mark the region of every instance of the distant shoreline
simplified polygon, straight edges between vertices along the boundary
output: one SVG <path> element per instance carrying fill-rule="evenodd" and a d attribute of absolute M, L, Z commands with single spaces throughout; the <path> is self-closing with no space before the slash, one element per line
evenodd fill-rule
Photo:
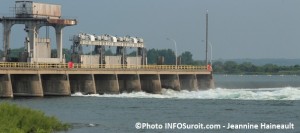
<path fill-rule="evenodd" d="M 212 74 L 219 75 L 251 75 L 249 76 L 254 75 L 279 75 L 277 76 L 284 75 L 295 75 L 300 76 L 300 73 L 214 73 Z"/>

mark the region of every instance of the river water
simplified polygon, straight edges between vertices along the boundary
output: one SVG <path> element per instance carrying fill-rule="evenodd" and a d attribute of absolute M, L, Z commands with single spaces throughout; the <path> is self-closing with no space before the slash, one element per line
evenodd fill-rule
<path fill-rule="evenodd" d="M 5 99 L 0 100 L 44 111 L 48 115 L 57 116 L 61 121 L 73 124 L 73 128 L 66 133 L 80 133 L 125 132 L 224 132 L 232 133 L 239 132 L 255 132 L 259 133 L 264 132 L 276 132 L 281 133 L 283 132 L 300 133 L 300 76 L 286 76 L 280 75 L 276 76 L 266 75 L 262 76 L 230 75 L 214 75 L 216 85 L 216 89 L 203 91 L 194 92 L 182 91 L 178 92 L 166 89 L 163 89 L 162 94 L 148 94 L 143 92 L 115 95 L 83 95 L 79 93 L 74 94 L 70 97 L 23 98 Z M 246 129 L 227 129 L 228 124 L 258 125 L 258 129 L 254 128 Z M 293 129 L 266 129 L 266 125 L 271 124 L 280 124 L 293 125 Z M 213 129 L 200 129 L 201 123 L 205 126 L 217 126 Z M 184 125 L 193 125 L 194 129 L 184 129 Z M 173 130 L 168 126 L 173 123 L 177 124 Z"/>

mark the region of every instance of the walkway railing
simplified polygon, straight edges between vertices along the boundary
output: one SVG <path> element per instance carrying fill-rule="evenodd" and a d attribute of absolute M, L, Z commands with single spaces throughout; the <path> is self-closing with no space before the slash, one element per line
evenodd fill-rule
<path fill-rule="evenodd" d="M 47 69 L 51 69 L 55 68 L 62 69 L 147 69 L 151 70 L 155 69 L 162 70 L 173 70 L 177 69 L 184 70 L 207 70 L 207 68 L 206 66 L 202 66 L 182 65 L 177 65 L 179 66 L 171 65 L 123 65 L 103 64 L 77 64 L 75 63 L 71 65 L 67 63 L 61 63 L 57 64 L 51 63 L 36 63 L 16 62 L 0 62 L 0 68 L 21 68 L 19 69 L 26 68 L 30 68 Z"/>

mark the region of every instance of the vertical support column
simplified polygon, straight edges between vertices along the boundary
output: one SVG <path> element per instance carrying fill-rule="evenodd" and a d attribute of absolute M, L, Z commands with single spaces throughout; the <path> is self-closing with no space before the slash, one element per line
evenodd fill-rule
<path fill-rule="evenodd" d="M 29 22 L 31 23 L 26 24 L 26 27 L 29 29 L 25 29 L 28 31 L 29 43 L 30 44 L 28 49 L 31 58 L 31 62 L 36 62 L 37 58 L 37 51 L 36 40 L 38 37 L 38 29 L 40 28 L 37 28 L 37 24 L 33 22 Z"/>
<path fill-rule="evenodd" d="M 1 73 L 0 78 L 0 99 L 1 97 L 5 97 L 9 98 L 13 97 L 13 93 L 11 81 L 10 76 L 9 74 L 4 74 L 2 75 Z"/>
<path fill-rule="evenodd" d="M 197 75 L 198 84 L 199 90 L 204 90 L 214 88 L 214 84 L 212 76 L 212 74 L 207 74 L 205 75 Z"/>
<path fill-rule="evenodd" d="M 179 75 L 180 84 L 181 86 L 181 90 L 196 91 L 198 90 L 197 78 L 196 75 Z"/>
<path fill-rule="evenodd" d="M 94 75 L 92 74 L 70 74 L 69 77 L 71 92 L 73 94 L 77 92 L 80 92 L 85 95 L 88 94 L 96 94 L 96 89 L 94 79 Z"/>
<path fill-rule="evenodd" d="M 118 75 L 118 80 L 119 84 L 120 92 L 128 92 L 126 93 L 132 92 L 136 92 L 141 91 L 141 86 L 140 79 L 138 74 L 134 74 L 130 75 L 124 74 L 125 75 L 120 74 L 122 75 Z"/>
<path fill-rule="evenodd" d="M 3 46 L 4 54 L 3 61 L 8 61 L 8 54 L 10 53 L 8 53 L 10 46 L 10 40 L 11 28 L 13 25 L 13 23 L 12 22 L 4 21 L 3 22 Z"/>
<path fill-rule="evenodd" d="M 138 51 L 138 55 L 142 57 L 141 60 L 141 65 L 147 65 L 147 59 L 146 55 L 147 57 L 147 52 L 146 48 L 143 48 L 139 47 L 137 53 Z"/>
<path fill-rule="evenodd" d="M 167 74 L 162 74 L 160 75 L 161 83 L 162 88 L 171 89 L 172 89 L 176 91 L 180 91 L 180 85 L 179 76 L 177 74 L 173 75 Z"/>
<path fill-rule="evenodd" d="M 161 83 L 159 74 L 142 74 L 141 76 L 140 74 L 140 78 L 141 86 L 142 90 L 148 93 L 160 94 L 162 89 L 161 87 Z"/>
<path fill-rule="evenodd" d="M 94 74 L 91 74 L 92 78 L 92 82 L 93 84 L 92 88 L 94 89 L 93 92 L 93 94 L 96 94 L 97 92 L 96 87 L 95 78 Z"/>
<path fill-rule="evenodd" d="M 62 49 L 63 45 L 62 47 L 63 44 L 62 39 L 63 35 L 62 37 L 62 31 L 63 27 L 61 26 L 55 26 L 54 29 L 55 27 L 56 36 L 57 50 L 57 58 L 59 58 L 61 63 L 65 63 L 63 61 L 63 56 L 62 52 L 63 53 Z"/>
<path fill-rule="evenodd" d="M 94 77 L 95 78 L 96 92 L 100 94 L 119 94 L 120 91 L 119 90 L 118 76 L 115 74 L 95 74 Z"/>
<path fill-rule="evenodd" d="M 67 74 L 44 74 L 42 75 L 41 76 L 42 84 L 44 92 L 44 95 L 54 95 L 63 96 L 67 96 L 71 95 L 69 79 Z"/>
<path fill-rule="evenodd" d="M 210 82 L 209 86 L 211 86 L 208 88 L 215 89 L 215 84 L 212 72 L 210 75 Z"/>
<path fill-rule="evenodd" d="M 11 75 L 11 79 L 13 91 L 14 96 L 43 96 L 43 90 L 42 85 L 40 81 L 40 77 L 39 74 L 17 74 L 15 75 Z"/>

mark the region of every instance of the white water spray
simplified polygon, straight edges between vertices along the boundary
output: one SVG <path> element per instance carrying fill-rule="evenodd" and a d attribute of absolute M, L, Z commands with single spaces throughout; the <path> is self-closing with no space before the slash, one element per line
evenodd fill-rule
<path fill-rule="evenodd" d="M 123 93 L 114 95 L 110 94 L 98 95 L 100 94 L 85 95 L 78 93 L 72 94 L 72 96 L 94 97 L 106 97 L 127 98 L 162 98 L 183 99 L 223 99 L 244 100 L 300 100 L 300 88 L 289 87 L 285 87 L 283 88 L 272 88 L 250 89 L 229 89 L 221 88 L 213 89 L 202 91 L 193 91 L 193 92 L 182 90 L 184 91 L 175 91 L 168 89 L 164 89 L 162 90 L 162 94 L 151 94 L 143 92 Z"/>

